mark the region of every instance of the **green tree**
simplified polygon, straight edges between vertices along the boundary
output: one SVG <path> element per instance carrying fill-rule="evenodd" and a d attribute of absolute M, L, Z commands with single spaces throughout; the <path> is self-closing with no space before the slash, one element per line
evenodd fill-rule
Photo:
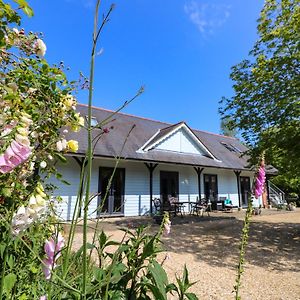
<path fill-rule="evenodd" d="M 297 191 L 300 195 L 300 186 L 298 178 L 300 178 L 300 102 L 299 98 L 300 88 L 300 0 L 266 0 L 258 21 L 258 39 L 250 53 L 249 58 L 232 67 L 230 76 L 233 81 L 234 95 L 230 98 L 222 98 L 220 112 L 223 118 L 231 118 L 229 125 L 231 129 L 238 128 L 246 142 L 250 145 L 252 157 L 255 158 L 260 151 L 265 150 L 267 162 L 277 167 L 282 177 L 278 182 L 284 183 L 285 187 Z"/>
<path fill-rule="evenodd" d="M 237 133 L 237 128 L 231 126 L 230 124 L 232 121 L 230 117 L 226 117 L 221 119 L 220 128 L 220 133 L 223 135 L 233 137 L 237 137 L 238 131 Z"/>

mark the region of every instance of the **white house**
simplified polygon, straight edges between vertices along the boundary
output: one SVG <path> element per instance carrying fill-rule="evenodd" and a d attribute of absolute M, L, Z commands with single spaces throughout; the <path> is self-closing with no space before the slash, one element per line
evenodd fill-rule
<path fill-rule="evenodd" d="M 192 202 L 202 198 L 211 199 L 213 208 L 217 209 L 217 202 L 221 197 L 230 199 L 235 207 L 247 207 L 247 196 L 251 189 L 254 172 L 248 165 L 246 156 L 242 154 L 248 149 L 235 138 L 192 129 L 184 122 L 172 125 L 122 113 L 112 115 L 112 111 L 93 107 L 93 122 L 95 126 L 106 120 L 104 125 L 100 128 L 94 128 L 93 133 L 96 141 L 99 134 L 100 138 L 95 147 L 92 169 L 91 193 L 95 196 L 88 207 L 91 218 L 101 214 L 110 215 L 135 216 L 147 214 L 153 210 L 151 199 L 156 197 L 165 202 L 169 196 L 177 197 L 180 202 Z M 63 202 L 59 206 L 58 210 L 62 219 L 69 220 L 72 216 L 78 192 L 80 172 L 87 147 L 87 131 L 83 129 L 77 133 L 69 133 L 66 139 L 74 139 L 79 141 L 79 150 L 76 154 L 68 156 L 68 163 L 59 166 L 59 170 L 63 177 L 71 185 L 66 185 L 54 179 L 50 182 L 59 187 L 55 193 L 63 198 Z M 87 106 L 78 104 L 78 109 L 83 117 L 87 115 Z M 111 176 L 115 172 L 106 199 L 103 201 Z M 263 203 L 261 199 L 256 199 L 253 206 L 258 206 Z M 121 158 L 114 172 L 117 157 Z M 267 172 L 271 173 L 277 170 L 270 167 Z M 101 211 L 96 211 L 101 202 Z"/>

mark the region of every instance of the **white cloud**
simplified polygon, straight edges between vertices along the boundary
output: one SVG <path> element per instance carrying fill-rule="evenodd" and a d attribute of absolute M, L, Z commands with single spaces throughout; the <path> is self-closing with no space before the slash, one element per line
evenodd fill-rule
<path fill-rule="evenodd" d="M 230 15 L 230 5 L 220 4 L 206 3 L 202 3 L 192 0 L 184 5 L 184 10 L 187 15 L 192 23 L 196 26 L 203 36 L 214 33 L 215 30 L 220 27 L 226 22 Z"/>

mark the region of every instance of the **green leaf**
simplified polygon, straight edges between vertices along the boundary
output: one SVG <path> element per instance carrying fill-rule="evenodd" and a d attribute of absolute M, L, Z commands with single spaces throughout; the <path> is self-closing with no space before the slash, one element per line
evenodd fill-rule
<path fill-rule="evenodd" d="M 149 288 L 152 293 L 154 297 L 154 299 L 164 300 L 168 299 L 166 297 L 166 293 L 162 294 L 160 290 L 157 286 L 151 284 L 147 284 L 145 285 Z"/>
<path fill-rule="evenodd" d="M 107 240 L 107 236 L 104 232 L 103 230 L 102 230 L 99 236 L 99 245 L 101 249 L 105 244 Z"/>
<path fill-rule="evenodd" d="M 141 259 L 144 259 L 148 257 L 149 257 L 155 253 L 156 253 L 155 245 L 154 242 L 156 238 L 154 235 L 150 240 L 144 247 L 143 252 L 141 257 L 143 258 Z"/>
<path fill-rule="evenodd" d="M 14 259 L 12 255 L 10 255 L 8 261 L 7 259 L 7 263 L 11 270 L 13 267 L 14 263 Z"/>
<path fill-rule="evenodd" d="M 27 16 L 32 17 L 34 15 L 33 11 L 26 1 L 24 0 L 14 0 L 15 3 L 17 3 Z"/>
<path fill-rule="evenodd" d="M 193 293 L 185 293 L 185 296 L 190 300 L 198 300 L 199 298 Z"/>
<path fill-rule="evenodd" d="M 117 245 L 121 244 L 120 243 L 115 241 L 108 241 L 106 244 L 106 246 Z"/>
<path fill-rule="evenodd" d="M 61 179 L 62 178 L 62 174 L 58 173 L 56 173 L 55 176 L 57 179 Z"/>
<path fill-rule="evenodd" d="M 11 273 L 7 275 L 4 278 L 4 289 L 7 295 L 8 294 L 10 293 L 10 292 L 14 286 L 16 282 L 17 277 L 16 276 L 15 274 Z"/>
<path fill-rule="evenodd" d="M 2 243 L 0 245 L 0 256 L 3 260 L 3 255 L 6 248 L 6 244 Z"/>
<path fill-rule="evenodd" d="M 167 275 L 165 271 L 160 264 L 158 264 L 155 260 L 148 268 L 151 275 L 154 280 L 154 282 L 156 286 L 165 299 L 166 297 L 166 290 L 165 286 L 168 284 L 168 280 Z"/>
<path fill-rule="evenodd" d="M 19 300 L 28 300 L 28 298 L 26 294 L 22 294 L 18 299 Z"/>
<path fill-rule="evenodd" d="M 105 275 L 105 271 L 103 269 L 96 267 L 94 267 L 93 270 L 93 275 L 95 279 L 99 282 L 102 282 Z"/>
<path fill-rule="evenodd" d="M 110 282 L 113 284 L 118 284 L 118 283 L 121 279 L 125 270 L 126 270 L 126 266 L 122 263 L 119 263 L 115 265 L 112 270 L 112 275 L 110 279 Z"/>
<path fill-rule="evenodd" d="M 95 245 L 94 245 L 90 243 L 86 243 L 86 246 L 88 250 L 96 248 Z M 83 244 L 77 252 L 76 251 L 76 256 L 80 256 L 83 251 Z"/>
<path fill-rule="evenodd" d="M 65 163 L 67 162 L 67 159 L 61 154 L 57 152 L 56 151 L 55 155 L 59 160 Z"/>
<path fill-rule="evenodd" d="M 184 268 L 183 276 L 182 280 L 184 284 L 185 285 L 189 285 L 188 272 L 186 265 L 185 263 Z"/>
<path fill-rule="evenodd" d="M 33 10 L 28 6 L 24 7 L 22 7 L 22 9 L 27 16 L 32 17 L 34 14 Z"/>
<path fill-rule="evenodd" d="M 55 74 L 55 79 L 59 81 L 60 81 L 64 80 L 64 76 L 61 74 L 57 74 L 56 76 Z"/>
<path fill-rule="evenodd" d="M 178 294 L 178 289 L 176 285 L 173 283 L 169 284 L 166 286 L 166 291 L 167 293 L 171 291 L 176 291 Z"/>
<path fill-rule="evenodd" d="M 30 271 L 34 274 L 35 274 L 39 271 L 38 270 L 35 266 L 31 266 L 30 269 Z"/>

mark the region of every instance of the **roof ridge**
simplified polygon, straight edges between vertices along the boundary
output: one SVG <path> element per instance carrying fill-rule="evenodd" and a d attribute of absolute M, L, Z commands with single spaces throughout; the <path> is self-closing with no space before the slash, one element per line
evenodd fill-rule
<path fill-rule="evenodd" d="M 181 123 L 185 123 L 188 126 L 185 121 L 181 121 L 174 124 L 157 120 L 149 118 L 139 116 L 122 112 L 118 112 L 118 114 L 121 114 L 127 116 L 134 117 L 139 119 L 146 120 L 163 124 L 170 125 L 166 127 L 159 130 L 163 130 L 168 128 L 172 126 L 175 126 Z M 196 129 L 189 127 L 192 131 L 201 132 L 208 134 L 209 134 L 226 138 L 235 139 L 237 138 L 233 137 L 232 137 L 214 133 L 207 131 Z M 92 105 L 91 107 L 94 109 L 99 110 L 115 113 L 116 111 L 104 108 L 98 107 Z M 88 106 L 87 104 L 79 103 L 77 105 L 85 107 L 89 107 Z"/>
<path fill-rule="evenodd" d="M 181 122 L 178 122 L 169 126 L 165 127 L 160 129 L 160 131 L 165 130 L 170 128 L 175 127 L 179 125 L 184 123 L 185 125 L 185 122 L 183 121 L 179 121 Z"/>
<path fill-rule="evenodd" d="M 116 113 L 121 114 L 123 115 L 137 118 L 150 121 L 156 122 L 164 124 L 171 126 L 173 125 L 170 123 L 165 122 L 149 118 L 139 116 L 122 112 L 118 112 Z M 91 106 L 93 109 L 105 111 L 115 113 L 116 111 L 104 108 L 93 106 Z M 87 107 L 89 106 L 86 104 L 78 103 L 77 105 Z"/>
<path fill-rule="evenodd" d="M 237 140 L 237 138 L 233 137 L 220 134 L 214 133 L 207 131 L 195 129 L 192 129 L 193 131 L 206 133 L 209 134 L 222 137 L 225 138 L 234 139 L 232 140 Z"/>

